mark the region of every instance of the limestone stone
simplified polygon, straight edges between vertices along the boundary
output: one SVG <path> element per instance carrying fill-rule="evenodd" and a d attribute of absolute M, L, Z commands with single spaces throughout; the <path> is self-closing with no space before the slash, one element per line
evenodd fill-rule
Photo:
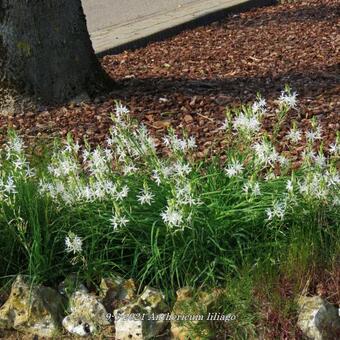
<path fill-rule="evenodd" d="M 127 303 L 133 301 L 136 297 L 136 289 L 134 281 L 131 279 L 126 280 L 119 276 L 115 276 L 108 278 L 102 278 L 100 286 L 100 296 L 105 307 L 106 307 L 107 311 L 112 313 L 113 310 L 122 306 Z"/>
<path fill-rule="evenodd" d="M 144 291 L 135 301 L 116 310 L 114 312 L 116 335 L 116 340 L 141 339 L 145 340 L 153 338 L 158 335 L 164 330 L 168 323 L 165 317 L 169 310 L 164 300 L 164 295 L 158 290 L 149 287 L 145 287 Z"/>
<path fill-rule="evenodd" d="M 87 336 L 96 334 L 100 332 L 102 327 L 110 324 L 110 323 L 107 317 L 107 312 L 105 308 L 102 303 L 98 300 L 96 296 L 90 294 L 82 290 L 80 290 L 73 293 L 70 298 L 69 302 L 70 308 L 70 314 L 63 319 L 62 324 L 66 330 L 72 334 L 80 336 Z"/>
<path fill-rule="evenodd" d="M 20 276 L 18 276 L 12 286 L 10 296 L 0 310 L 0 328 L 9 329 L 14 329 L 20 332 L 32 334 L 44 337 L 52 337 L 58 335 L 61 328 L 61 323 L 64 313 L 64 302 L 62 296 L 56 291 L 50 288 L 42 286 L 31 286 Z"/>
<path fill-rule="evenodd" d="M 309 339 L 320 340 L 327 340 L 340 339 L 340 319 L 338 311 L 338 308 L 324 300 L 318 296 L 309 297 L 305 296 L 301 296 L 298 301 L 299 309 L 298 326 Z"/>

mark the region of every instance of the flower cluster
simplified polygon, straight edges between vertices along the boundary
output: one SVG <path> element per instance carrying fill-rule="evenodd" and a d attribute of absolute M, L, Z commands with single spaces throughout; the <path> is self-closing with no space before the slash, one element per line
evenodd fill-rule
<path fill-rule="evenodd" d="M 269 166 L 273 168 L 275 164 L 278 163 L 282 166 L 287 166 L 288 162 L 288 161 L 285 156 L 278 153 L 273 145 L 268 141 L 264 139 L 260 142 L 257 142 L 251 146 L 255 153 L 255 163 L 256 163 L 265 167 Z"/>
<path fill-rule="evenodd" d="M 269 221 L 276 219 L 278 219 L 282 221 L 284 219 L 286 210 L 286 202 L 282 202 L 274 201 L 273 204 L 272 208 L 268 208 L 266 209 L 267 219 Z"/>
<path fill-rule="evenodd" d="M 282 91 L 280 96 L 278 100 L 280 105 L 289 109 L 291 108 L 295 109 L 297 106 L 297 94 L 296 92 L 292 92 L 290 88 L 287 86 L 286 86 L 285 90 Z"/>
<path fill-rule="evenodd" d="M 228 176 L 229 177 L 233 177 L 239 175 L 243 172 L 244 168 L 244 167 L 239 161 L 235 160 L 231 162 L 233 163 L 228 164 L 227 168 L 225 168 L 225 171 Z"/>
<path fill-rule="evenodd" d="M 175 135 L 173 131 L 169 131 L 172 133 L 167 136 L 163 137 L 163 142 L 164 146 L 170 149 L 171 151 L 176 152 L 181 152 L 185 153 L 196 148 L 197 147 L 195 138 L 192 136 L 188 138 L 184 138 L 182 139 Z"/>
<path fill-rule="evenodd" d="M 74 255 L 78 254 L 82 252 L 82 248 L 83 242 L 81 238 L 75 234 L 71 232 L 70 232 L 68 236 L 65 237 L 65 241 L 66 251 L 68 253 L 73 253 Z"/>
<path fill-rule="evenodd" d="M 305 141 L 306 145 L 302 154 L 303 165 L 296 174 L 287 156 L 275 143 L 275 138 L 261 132 L 261 121 L 268 108 L 265 99 L 259 98 L 252 105 L 234 113 L 233 117 L 229 114 L 223 127 L 233 133 L 233 142 L 225 158 L 219 160 L 213 171 L 207 170 L 211 165 L 199 165 L 193 162 L 191 157 L 196 147 L 196 141 L 193 137 L 180 135 L 171 130 L 161 139 L 168 155 L 164 157 L 158 154 L 154 140 L 145 126 L 136 124 L 129 115 L 129 110 L 118 101 L 109 135 L 104 146 L 93 148 L 75 143 L 70 139 L 62 146 L 56 147 L 48 165 L 36 175 L 26 158 L 22 140 L 13 134 L 6 145 L 4 155 L 0 161 L 0 203 L 9 202 L 15 207 L 15 198 L 20 192 L 22 183 L 31 183 L 36 189 L 36 194 L 40 199 L 49 198 L 56 210 L 87 211 L 94 209 L 104 227 L 102 237 L 119 237 L 139 226 L 141 213 L 145 214 L 147 223 L 160 229 L 167 234 L 196 228 L 198 217 L 216 206 L 224 206 L 225 217 L 234 208 L 238 213 L 245 206 L 250 210 L 250 204 L 256 205 L 255 216 L 261 215 L 265 224 L 274 225 L 285 223 L 298 204 L 310 207 L 326 206 L 330 209 L 338 206 L 340 201 L 339 194 L 340 179 L 336 164 L 340 154 L 339 137 L 324 150 L 322 143 L 315 143 L 323 139 L 322 129 L 315 121 L 311 121 L 311 128 L 305 131 L 294 122 L 284 138 L 294 146 Z M 84 253 L 87 240 L 71 232 L 62 238 L 66 252 L 77 257 Z M 286 89 L 279 98 L 280 109 L 285 110 L 297 107 L 297 94 Z M 223 218 L 220 211 L 215 219 L 220 222 Z"/>

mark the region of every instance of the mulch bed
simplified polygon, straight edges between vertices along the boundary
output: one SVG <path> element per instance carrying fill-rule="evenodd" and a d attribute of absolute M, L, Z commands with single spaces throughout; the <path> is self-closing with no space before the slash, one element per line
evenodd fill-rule
<path fill-rule="evenodd" d="M 309 0 L 298 3 L 270 6 L 227 17 L 224 21 L 184 32 L 166 41 L 149 44 L 146 48 L 105 56 L 102 60 L 103 67 L 117 82 L 120 88 L 105 96 L 97 98 L 90 102 L 55 108 L 42 108 L 34 112 L 27 112 L 13 116 L 0 116 L 0 126 L 5 130 L 8 125 L 14 127 L 28 139 L 62 137 L 71 131 L 77 140 L 85 137 L 93 143 L 99 143 L 105 140 L 110 124 L 109 113 L 114 111 L 114 100 L 120 100 L 130 108 L 132 114 L 149 127 L 153 135 L 159 140 L 169 126 L 179 131 L 184 128 L 198 139 L 200 156 L 204 156 L 213 144 L 215 150 L 222 145 L 223 134 L 216 130 L 222 123 L 226 106 L 232 107 L 254 100 L 259 91 L 271 104 L 278 96 L 286 83 L 299 93 L 299 111 L 291 110 L 282 134 L 287 131 L 293 119 L 298 121 L 301 128 L 306 129 L 309 125 L 308 120 L 315 115 L 323 127 L 326 145 L 333 141 L 340 124 L 340 84 L 339 49 L 340 5 L 337 0 Z M 265 123 L 264 128 L 270 133 L 275 117 L 274 113 Z M 282 147 L 286 148 L 282 139 Z"/>

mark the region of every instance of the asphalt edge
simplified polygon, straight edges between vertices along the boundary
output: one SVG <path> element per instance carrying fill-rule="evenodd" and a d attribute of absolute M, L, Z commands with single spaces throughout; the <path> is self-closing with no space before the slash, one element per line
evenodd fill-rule
<path fill-rule="evenodd" d="M 96 54 L 99 58 L 109 54 L 112 55 L 121 53 L 128 50 L 132 51 L 147 46 L 149 43 L 162 41 L 188 29 L 191 29 L 209 24 L 213 22 L 219 21 L 231 15 L 247 11 L 254 8 L 268 6 L 277 4 L 278 0 L 251 0 L 245 3 L 239 4 L 202 15 L 187 22 L 166 29 L 158 32 L 115 47 L 100 52 Z"/>

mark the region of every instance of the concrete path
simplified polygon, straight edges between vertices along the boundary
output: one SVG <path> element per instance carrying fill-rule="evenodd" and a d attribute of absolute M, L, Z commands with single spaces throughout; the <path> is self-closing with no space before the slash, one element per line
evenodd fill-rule
<path fill-rule="evenodd" d="M 106 53 L 117 53 L 126 49 L 140 47 L 153 40 L 158 40 L 177 33 L 188 26 L 188 23 L 206 23 L 199 19 L 210 17 L 215 20 L 225 16 L 229 10 L 238 7 L 251 7 L 273 3 L 273 0 L 82 0 L 84 9 L 93 46 L 97 54 L 102 55 Z M 214 18 L 214 13 L 219 13 L 219 17 Z"/>
<path fill-rule="evenodd" d="M 179 9 L 184 5 L 193 2 L 197 2 L 197 0 L 81 0 L 87 17 L 88 31 L 93 32 L 112 26 L 123 24 L 148 16 L 161 12 L 173 11 L 174 10 Z"/>

